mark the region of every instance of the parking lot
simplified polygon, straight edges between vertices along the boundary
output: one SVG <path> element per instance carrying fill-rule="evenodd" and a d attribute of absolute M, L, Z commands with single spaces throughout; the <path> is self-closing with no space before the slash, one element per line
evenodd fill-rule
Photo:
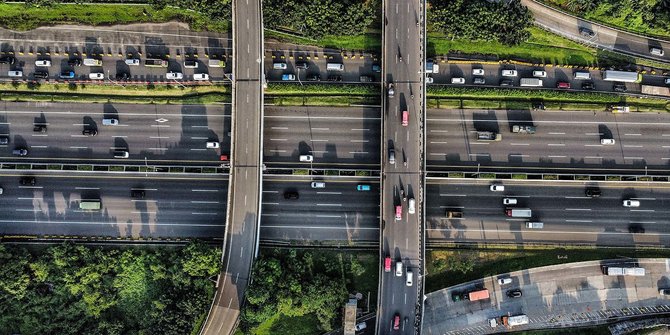
<path fill-rule="evenodd" d="M 195 32 L 188 30 L 185 24 L 172 22 L 163 24 L 139 24 L 124 26 L 103 28 L 64 26 L 40 28 L 26 32 L 15 32 L 0 28 L 0 78 L 15 80 L 33 80 L 40 79 L 53 81 L 96 82 L 122 81 L 138 83 L 176 81 L 189 84 L 217 82 L 227 80 L 226 73 L 231 72 L 232 66 L 228 60 L 231 55 L 231 41 L 226 35 L 204 32 Z"/>

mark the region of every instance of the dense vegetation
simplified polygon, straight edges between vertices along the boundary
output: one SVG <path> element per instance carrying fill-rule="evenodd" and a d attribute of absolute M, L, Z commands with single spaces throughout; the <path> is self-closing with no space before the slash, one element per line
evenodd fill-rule
<path fill-rule="evenodd" d="M 521 4 L 519 0 L 501 1 L 475 0 L 430 0 L 431 7 L 428 13 L 428 19 L 435 31 L 443 33 L 450 39 L 457 39 L 487 41 L 496 41 L 508 45 L 516 45 L 527 40 L 530 36 L 528 29 L 532 24 L 532 15 L 528 9 Z"/>
<path fill-rule="evenodd" d="M 355 293 L 357 289 L 362 293 L 370 292 L 376 298 L 377 273 L 378 259 L 375 255 L 325 251 L 303 251 L 292 249 L 266 249 L 254 264 L 253 281 L 247 291 L 246 297 L 247 302 L 242 313 L 242 329 L 245 333 L 288 334 L 314 334 L 330 330 L 341 321 L 341 313 L 349 293 Z M 288 330 L 286 325 L 275 321 L 283 318 L 287 319 L 285 323 L 294 323 L 289 327 L 296 330 L 298 322 L 316 318 L 318 328 L 302 331 Z M 257 328 L 268 328 L 264 333 Z M 262 323 L 271 323 L 263 327 Z M 370 303 L 374 306 L 374 301 Z"/>
<path fill-rule="evenodd" d="M 343 35 L 354 36 L 363 34 L 375 19 L 381 7 L 379 0 L 263 0 L 263 14 L 264 26 L 268 28 L 296 33 L 308 38 L 317 39 L 327 35 Z"/>
<path fill-rule="evenodd" d="M 598 0 L 544 0 L 587 19 L 598 21 L 624 29 L 640 33 L 670 37 L 670 1 L 666 0 Z"/>
<path fill-rule="evenodd" d="M 192 333 L 207 313 L 213 295 L 214 285 L 208 278 L 218 273 L 220 256 L 217 249 L 201 244 L 193 243 L 182 249 L 173 248 L 135 249 L 94 248 L 69 244 L 47 247 L 36 252 L 30 252 L 26 248 L 0 245 L 0 333 L 43 334 L 171 334 L 180 335 Z"/>

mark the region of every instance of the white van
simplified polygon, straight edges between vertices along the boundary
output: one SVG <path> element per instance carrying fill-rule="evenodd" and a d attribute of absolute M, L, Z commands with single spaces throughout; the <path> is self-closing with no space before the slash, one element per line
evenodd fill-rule
<path fill-rule="evenodd" d="M 542 229 L 543 227 L 543 222 L 535 222 L 530 221 L 526 222 L 526 228 L 533 229 Z"/>
<path fill-rule="evenodd" d="M 415 204 L 415 199 L 413 198 L 409 198 L 408 201 L 408 213 L 410 214 L 414 214 L 415 212 L 416 205 Z"/>
<path fill-rule="evenodd" d="M 573 76 L 574 76 L 574 79 L 579 80 L 590 80 L 591 78 L 591 76 L 589 72 L 575 72 Z"/>
<path fill-rule="evenodd" d="M 406 273 L 406 286 L 412 286 L 413 284 L 413 273 L 412 271 L 408 269 Z"/>
<path fill-rule="evenodd" d="M 518 74 L 516 70 L 502 70 L 501 73 L 502 76 L 507 77 L 517 77 Z"/>
<path fill-rule="evenodd" d="M 118 119 L 114 118 L 103 118 L 102 120 L 102 124 L 104 125 L 115 126 L 119 124 L 119 123 Z"/>
<path fill-rule="evenodd" d="M 396 264 L 396 266 L 395 275 L 399 277 L 403 275 L 403 263 L 401 261 L 397 261 Z"/>
<path fill-rule="evenodd" d="M 22 71 L 8 71 L 8 76 L 11 77 L 22 77 L 23 74 Z"/>
<path fill-rule="evenodd" d="M 87 58 L 83 59 L 83 64 L 86 66 L 102 66 L 102 61 L 97 59 L 90 58 Z"/>
<path fill-rule="evenodd" d="M 287 69 L 287 63 L 281 62 L 275 62 L 277 63 L 273 63 L 273 69 L 278 70 L 282 70 Z"/>
<path fill-rule="evenodd" d="M 313 156 L 311 155 L 300 155 L 299 160 L 301 162 L 312 162 L 313 160 Z"/>
<path fill-rule="evenodd" d="M 311 188 L 325 188 L 326 185 L 325 182 L 312 182 L 311 184 Z"/>
<path fill-rule="evenodd" d="M 344 65 L 340 63 L 327 63 L 327 70 L 330 71 L 344 71 Z"/>

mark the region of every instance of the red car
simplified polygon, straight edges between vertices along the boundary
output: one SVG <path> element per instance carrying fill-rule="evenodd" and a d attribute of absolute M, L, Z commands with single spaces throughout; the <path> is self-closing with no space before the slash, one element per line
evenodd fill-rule
<path fill-rule="evenodd" d="M 396 205 L 395 208 L 395 220 L 397 221 L 402 220 L 402 206 L 400 205 Z"/>
<path fill-rule="evenodd" d="M 391 264 L 392 262 L 390 257 L 386 257 L 385 260 L 384 267 L 384 271 L 386 272 L 390 272 L 391 270 Z"/>
<path fill-rule="evenodd" d="M 409 111 L 403 111 L 402 114 L 402 126 L 408 126 Z"/>
<path fill-rule="evenodd" d="M 572 88 L 571 87 L 570 83 L 568 82 L 558 82 L 557 84 L 557 88 L 568 89 Z"/>
<path fill-rule="evenodd" d="M 397 313 L 396 313 L 393 320 L 393 330 L 399 330 L 400 328 L 400 315 Z"/>

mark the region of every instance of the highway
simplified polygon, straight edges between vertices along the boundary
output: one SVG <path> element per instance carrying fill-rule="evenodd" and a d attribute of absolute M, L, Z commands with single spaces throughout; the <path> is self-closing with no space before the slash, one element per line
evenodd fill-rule
<path fill-rule="evenodd" d="M 670 235 L 667 231 L 667 218 L 670 213 L 670 187 L 664 183 L 643 183 L 603 182 L 599 183 L 513 180 L 498 182 L 490 180 L 464 180 L 430 179 L 427 188 L 426 221 L 427 237 L 431 243 L 450 241 L 469 243 L 483 242 L 519 244 L 542 243 L 563 243 L 608 246 L 633 246 L 637 245 L 670 246 Z M 506 207 L 502 202 L 505 197 L 518 199 L 516 207 L 532 209 L 532 219 L 506 217 L 504 212 Z M 586 186 L 600 188 L 602 195 L 598 198 L 590 198 L 585 195 Z M 628 199 L 640 200 L 641 206 L 636 208 L 623 208 L 622 201 Z M 544 229 L 527 229 L 525 223 L 530 220 L 544 222 Z M 447 210 L 463 212 L 463 219 L 446 218 Z M 491 192 L 488 186 L 494 183 L 505 185 L 505 192 Z M 644 233 L 630 233 L 629 228 L 643 228 Z"/>
<path fill-rule="evenodd" d="M 264 148 L 264 161 L 268 167 L 305 167 L 326 168 L 348 166 L 357 167 L 378 168 L 380 161 L 380 128 L 381 124 L 380 109 L 376 107 L 352 107 L 348 108 L 330 107 L 276 107 L 266 106 L 265 111 Z M 309 154 L 314 156 L 314 162 L 299 162 L 299 156 Z"/>
<path fill-rule="evenodd" d="M 140 82 L 155 81 L 165 81 L 165 75 L 168 71 L 184 73 L 184 81 L 191 81 L 195 73 L 209 73 L 210 80 L 221 81 L 226 79 L 225 73 L 230 73 L 231 64 L 226 67 L 217 67 L 209 66 L 208 59 L 226 59 L 230 52 L 230 37 L 216 33 L 191 31 L 185 23 L 170 22 L 159 24 L 146 23 L 107 27 L 73 26 L 40 27 L 30 31 L 20 32 L 0 28 L 0 38 L 3 42 L 0 48 L 1 52 L 13 52 L 17 62 L 12 65 L 0 64 L 0 77 L 7 78 L 7 70 L 23 70 L 23 79 L 33 79 L 32 74 L 35 70 L 47 71 L 51 79 L 57 79 L 61 72 L 75 71 L 75 80 L 89 81 L 89 73 L 98 72 L 103 73 L 106 79 L 116 81 L 117 75 L 126 74 L 128 80 Z M 156 58 L 168 60 L 168 67 L 129 66 L 124 62 L 126 58 L 144 59 L 149 58 Z M 68 59 L 82 59 L 84 53 L 89 57 L 102 60 L 102 66 L 68 66 Z M 196 69 L 184 68 L 184 59 L 196 60 L 198 64 Z M 36 67 L 34 62 L 38 60 L 51 60 L 51 67 Z"/>
<path fill-rule="evenodd" d="M 668 259 L 643 259 L 607 260 L 571 263 L 527 269 L 497 276 L 483 278 L 427 294 L 424 325 L 422 330 L 424 334 L 459 335 L 465 334 L 472 335 L 499 333 L 536 329 L 577 327 L 608 323 L 628 319 L 640 319 L 646 316 L 667 314 L 670 310 L 670 302 L 667 296 L 659 295 L 659 289 L 670 289 L 670 281 L 668 277 Z M 629 276 L 604 276 L 601 265 L 630 267 L 637 266 L 645 268 L 645 275 L 637 277 Z M 468 292 L 474 290 L 477 286 L 488 289 L 490 298 L 477 301 L 452 301 L 451 297 L 453 292 Z M 500 317 L 509 313 L 510 316 L 523 315 L 528 316 L 528 324 L 507 328 L 500 324 Z M 516 298 L 507 297 L 507 292 L 516 289 L 521 290 L 523 296 Z M 497 278 L 510 278 L 512 283 L 501 285 L 497 282 Z M 498 325 L 492 328 L 488 321 L 496 317 Z"/>
<path fill-rule="evenodd" d="M 555 33 L 580 42 L 596 46 L 603 49 L 620 52 L 626 54 L 649 59 L 666 63 L 670 62 L 670 42 L 660 40 L 622 31 L 611 28 L 560 12 L 550 7 L 542 5 L 536 1 L 532 0 L 521 0 L 521 3 L 531 11 L 534 17 L 536 24 Z M 650 47 L 659 47 L 667 51 L 663 57 L 649 54 Z M 596 34 L 591 38 L 580 35 L 579 28 L 588 28 Z"/>
<path fill-rule="evenodd" d="M 380 77 L 380 73 L 372 69 L 373 64 L 379 65 L 379 62 L 374 59 L 371 55 L 344 58 L 341 50 L 294 50 L 290 49 L 286 50 L 282 49 L 266 53 L 265 62 L 266 76 L 268 81 L 273 82 L 282 81 L 282 74 L 292 74 L 296 75 L 295 81 L 299 82 L 303 84 L 312 82 L 327 81 L 335 81 L 334 76 L 341 76 L 337 82 L 341 83 L 357 83 L 361 82 L 361 76 L 368 76 L 368 83 L 379 83 Z M 327 63 L 339 63 L 344 65 L 344 71 L 327 71 Z M 273 63 L 287 63 L 286 69 L 273 69 Z M 303 62 L 307 64 L 307 69 L 296 67 L 296 63 L 300 63 Z"/>
<path fill-rule="evenodd" d="M 3 204 L 0 208 L 0 235 L 57 236 L 84 236 L 121 238 L 222 238 L 225 221 L 227 177 L 222 175 L 179 175 L 153 174 L 148 177 L 143 173 L 118 175 L 105 173 L 44 171 L 40 172 L 23 173 L 4 170 L 0 175 L 0 186 L 3 190 L 1 197 Z M 80 199 L 101 199 L 102 209 L 98 211 L 86 211 L 79 208 Z M 35 177 L 36 185 L 21 185 L 19 179 L 25 176 Z M 144 190 L 145 198 L 131 198 L 131 190 Z"/>
<path fill-rule="evenodd" d="M 233 6 L 233 46 L 235 57 L 233 91 L 233 135 L 235 140 L 232 144 L 232 162 L 229 189 L 229 201 L 223 250 L 223 268 L 217 280 L 217 288 L 211 308 L 199 334 L 207 335 L 234 334 L 237 327 L 246 289 L 250 280 L 253 261 L 257 255 L 262 181 L 263 109 L 264 96 L 263 89 L 263 29 L 261 0 L 254 1 L 234 1 Z"/>
<path fill-rule="evenodd" d="M 666 174 L 670 156 L 666 138 L 670 138 L 670 118 L 665 114 L 643 113 L 614 114 L 607 112 L 553 111 L 501 110 L 471 111 L 430 109 L 427 113 L 427 157 L 429 170 L 446 170 L 462 166 L 476 166 L 503 171 L 508 168 L 517 167 L 532 171 L 552 168 L 576 171 L 584 169 L 593 170 L 621 169 L 634 170 L 644 175 L 646 166 L 649 173 Z M 477 131 L 490 131 L 499 133 L 503 136 L 500 142 L 476 141 Z M 511 133 L 513 125 L 533 125 L 538 128 L 535 134 Z M 615 145 L 602 145 L 600 139 L 615 139 Z"/>
<path fill-rule="evenodd" d="M 5 162 L 23 162 L 118 163 L 146 165 L 179 164 L 187 165 L 200 164 L 219 164 L 220 153 L 228 154 L 230 146 L 230 105 L 222 105 L 79 104 L 75 103 L 52 103 L 48 102 L 26 103 L 4 102 L 0 105 L 0 134 L 10 136 L 9 144 L 0 146 L 0 158 Z M 28 157 L 12 157 L 13 148 L 28 148 Z M 129 159 L 113 158 L 113 150 L 128 150 Z M 120 121 L 118 126 L 102 125 L 102 118 L 115 118 Z M 207 141 L 220 142 L 220 149 L 206 149 Z M 47 132 L 34 132 L 34 125 L 46 125 Z M 81 133 L 85 130 L 97 130 L 97 136 L 86 136 Z"/>
<path fill-rule="evenodd" d="M 379 178 L 323 177 L 308 178 L 273 176 L 266 176 L 264 180 L 260 237 L 261 241 L 276 242 L 285 242 L 290 241 L 310 243 L 317 241 L 324 242 L 329 241 L 370 242 L 377 243 L 379 238 Z M 284 199 L 285 192 L 297 192 L 300 199 Z M 325 188 L 310 188 L 311 181 L 325 182 Z M 357 191 L 357 185 L 370 185 L 370 191 Z"/>
<path fill-rule="evenodd" d="M 383 7 L 384 26 L 383 31 L 383 91 L 384 97 L 382 142 L 382 189 L 381 204 L 382 228 L 380 248 L 380 279 L 376 329 L 378 334 L 415 334 L 420 324 L 423 278 L 422 242 L 423 206 L 424 133 L 423 106 L 425 88 L 423 75 L 425 51 L 424 28 L 425 2 L 420 0 L 408 1 L 384 0 Z M 402 262 L 402 276 L 395 276 L 395 271 L 382 272 L 385 257 L 390 257 L 394 262 Z M 415 213 L 409 214 L 409 199 L 415 199 Z M 401 124 L 403 111 L 408 111 L 407 126 Z M 396 206 L 402 206 L 401 216 L 396 220 Z M 408 284 L 407 272 L 411 270 L 414 278 Z M 394 94 L 389 94 L 389 84 L 394 84 Z M 389 159 L 393 150 L 395 162 Z M 401 192 L 407 197 L 406 201 Z"/>

